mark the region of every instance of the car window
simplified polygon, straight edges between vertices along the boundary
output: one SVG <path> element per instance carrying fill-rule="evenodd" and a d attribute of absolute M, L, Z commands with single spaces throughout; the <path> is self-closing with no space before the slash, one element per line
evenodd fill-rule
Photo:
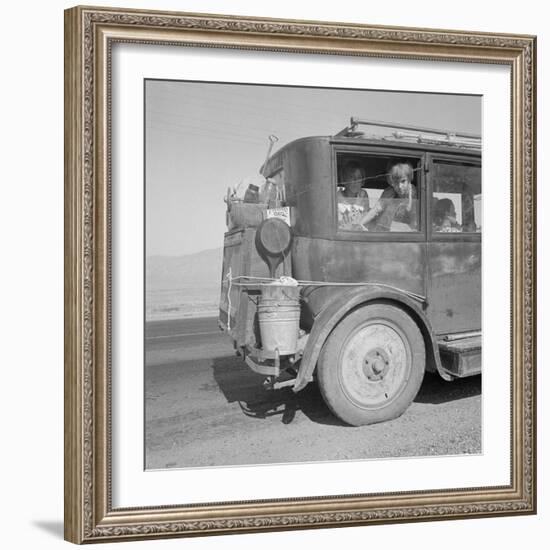
<path fill-rule="evenodd" d="M 446 161 L 434 161 L 432 173 L 433 180 L 432 213 L 432 230 L 436 233 L 481 233 L 482 224 L 481 166 L 472 164 Z"/>
<path fill-rule="evenodd" d="M 416 158 L 400 158 L 381 155 L 348 153 L 337 153 L 337 184 L 336 189 L 338 225 L 339 231 L 372 232 L 418 232 L 420 225 L 420 205 L 419 174 L 420 160 Z"/>

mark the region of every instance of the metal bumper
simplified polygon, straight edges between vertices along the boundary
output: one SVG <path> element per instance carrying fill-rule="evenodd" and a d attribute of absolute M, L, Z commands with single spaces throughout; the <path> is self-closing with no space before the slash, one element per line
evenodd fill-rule
<path fill-rule="evenodd" d="M 278 350 L 273 351 L 263 350 L 255 348 L 247 348 L 245 350 L 245 354 L 244 358 L 246 363 L 253 371 L 266 376 L 271 376 L 278 377 L 280 374 L 280 358 Z"/>

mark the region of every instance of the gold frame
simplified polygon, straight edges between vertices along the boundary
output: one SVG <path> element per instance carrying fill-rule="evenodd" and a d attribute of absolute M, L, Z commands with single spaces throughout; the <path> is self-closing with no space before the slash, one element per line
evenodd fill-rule
<path fill-rule="evenodd" d="M 536 285 L 535 96 L 536 37 L 530 36 L 372 26 L 365 25 L 101 8 L 77 7 L 65 11 L 65 513 L 65 539 L 78 543 L 182 536 L 252 532 L 520 514 L 536 513 L 536 427 L 535 404 Z M 348 496 L 126 509 L 112 509 L 110 494 L 110 256 L 109 127 L 110 51 L 114 42 L 130 42 L 381 57 L 500 64 L 510 66 L 512 77 L 512 169 L 512 336 L 511 485 L 499 487 Z"/>

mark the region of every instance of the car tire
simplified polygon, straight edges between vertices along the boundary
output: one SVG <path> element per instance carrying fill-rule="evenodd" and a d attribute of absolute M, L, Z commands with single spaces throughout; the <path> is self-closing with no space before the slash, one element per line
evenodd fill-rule
<path fill-rule="evenodd" d="M 400 416 L 409 406 L 419 391 L 425 371 L 425 349 L 423 337 L 416 323 L 402 308 L 385 303 L 372 303 L 352 312 L 340 322 L 329 336 L 322 350 L 317 367 L 319 386 L 323 397 L 331 411 L 347 424 L 358 426 L 390 420 Z"/>

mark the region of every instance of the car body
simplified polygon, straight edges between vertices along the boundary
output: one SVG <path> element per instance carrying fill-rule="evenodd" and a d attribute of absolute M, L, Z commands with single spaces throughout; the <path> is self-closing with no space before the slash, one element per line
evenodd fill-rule
<path fill-rule="evenodd" d="M 225 234 L 220 313 L 220 326 L 230 334 L 237 349 L 253 369 L 270 377 L 275 388 L 286 384 L 298 392 L 317 375 L 324 398 L 336 415 L 352 425 L 391 419 L 404 411 L 418 390 L 425 370 L 437 372 L 446 380 L 478 374 L 481 370 L 481 140 L 475 136 L 351 119 L 351 125 L 334 136 L 307 137 L 291 142 L 272 155 L 262 167 L 262 173 L 280 192 L 277 207 L 286 209 L 291 242 L 270 279 L 266 257 L 258 247 L 258 231 L 265 233 L 276 226 L 268 221 L 238 224 Z M 300 282 L 300 318 L 297 351 L 282 358 L 263 348 L 256 311 L 262 298 L 262 285 L 283 274 Z M 409 197 L 394 196 L 389 181 L 396 165 L 407 167 L 412 176 Z M 363 175 L 361 197 L 346 197 L 347 185 L 342 176 L 351 165 Z M 378 125 L 395 129 L 388 135 L 367 135 L 357 129 Z M 365 226 L 359 221 L 375 206 L 383 212 Z M 297 375 L 289 381 L 276 382 L 288 368 Z M 263 210 L 262 220 L 271 209 L 264 204 L 239 206 Z M 397 221 L 399 212 L 409 214 Z M 336 393 L 326 387 L 337 385 Z"/>

